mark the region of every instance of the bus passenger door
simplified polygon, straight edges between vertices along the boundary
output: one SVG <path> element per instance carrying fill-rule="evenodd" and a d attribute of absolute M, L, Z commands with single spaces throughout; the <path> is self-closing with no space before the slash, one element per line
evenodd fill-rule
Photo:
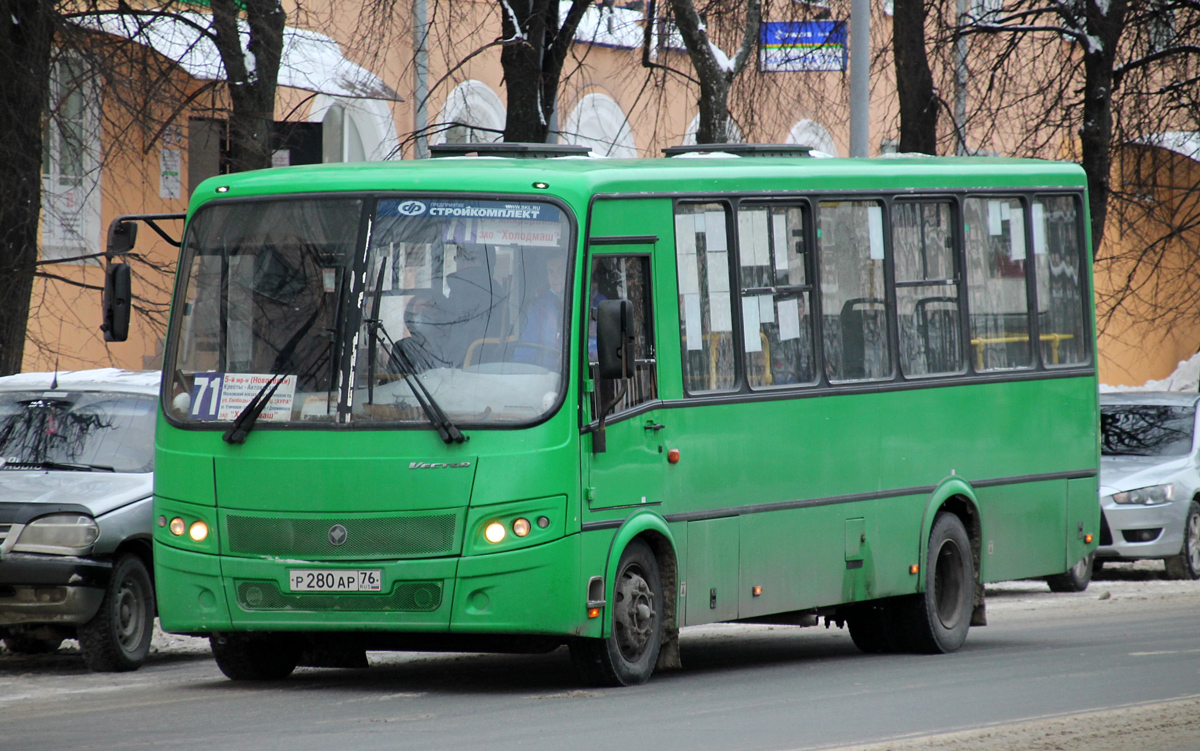
<path fill-rule="evenodd" d="M 591 451 L 585 496 L 588 509 L 656 507 L 663 502 L 664 480 L 667 462 L 663 426 L 659 420 L 657 375 L 655 359 L 650 244 L 644 245 L 601 246 L 603 253 L 592 253 L 589 271 L 588 309 L 589 313 L 588 349 L 592 446 L 597 446 L 600 413 L 605 411 L 604 451 Z M 626 379 L 598 379 L 594 313 L 599 302 L 613 299 L 630 299 L 634 310 L 634 376 Z"/>

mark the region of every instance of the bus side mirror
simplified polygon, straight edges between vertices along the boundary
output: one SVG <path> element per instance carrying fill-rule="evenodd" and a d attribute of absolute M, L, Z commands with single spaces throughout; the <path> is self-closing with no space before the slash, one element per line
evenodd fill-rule
<path fill-rule="evenodd" d="M 103 323 L 101 328 L 104 332 L 105 341 L 127 341 L 129 328 L 132 297 L 131 280 L 131 268 L 127 263 L 110 264 L 106 271 L 103 299 Z"/>
<path fill-rule="evenodd" d="M 634 336 L 634 314 L 633 303 L 628 299 L 601 300 L 597 306 L 597 338 L 598 374 L 600 378 L 611 379 L 628 378 L 634 376 L 634 365 L 632 353 L 632 347 Z"/>
<path fill-rule="evenodd" d="M 109 258 L 119 255 L 123 255 L 131 251 L 135 246 L 137 234 L 137 223 L 130 221 L 122 221 L 118 219 L 113 221 L 109 228 L 107 243 L 107 254 Z"/>

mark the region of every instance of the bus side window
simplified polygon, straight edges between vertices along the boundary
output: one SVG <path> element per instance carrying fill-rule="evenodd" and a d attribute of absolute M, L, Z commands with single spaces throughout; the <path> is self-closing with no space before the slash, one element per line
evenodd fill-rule
<path fill-rule="evenodd" d="M 1081 262 L 1082 251 L 1077 199 L 1070 196 L 1043 196 L 1035 199 L 1032 205 L 1032 236 L 1037 284 L 1038 320 L 1043 364 L 1049 367 L 1082 363 L 1088 360 L 1089 339 L 1084 318 L 1084 275 Z"/>
<path fill-rule="evenodd" d="M 1033 362 L 1029 321 L 1029 298 L 1026 280 L 1026 251 L 1025 212 L 1022 200 L 1015 197 L 967 197 L 964 211 L 971 354 L 976 372 L 982 372 L 1032 367 Z"/>
<path fill-rule="evenodd" d="M 686 390 L 693 393 L 734 388 L 736 376 L 730 279 L 727 207 L 723 203 L 677 204 L 675 211 L 675 236 L 679 294 L 683 374 Z"/>
<path fill-rule="evenodd" d="M 588 348 L 589 372 L 597 387 L 592 396 L 592 415 L 599 416 L 602 406 L 608 406 L 623 385 L 627 386 L 624 395 L 610 412 L 617 413 L 657 398 L 656 362 L 653 336 L 650 263 L 650 256 L 597 255 L 593 257 L 589 286 L 589 325 Z M 634 347 L 635 375 L 624 384 L 617 380 L 598 378 L 595 311 L 601 300 L 628 299 L 634 304 Z"/>
<path fill-rule="evenodd" d="M 805 240 L 805 209 L 800 206 L 758 206 L 741 204 L 738 211 L 738 242 L 740 263 L 742 316 L 744 331 L 744 365 L 750 386 L 754 388 L 815 382 L 812 325 L 812 291 L 807 264 Z"/>
<path fill-rule="evenodd" d="M 820 203 L 818 217 L 818 245 L 822 299 L 822 316 L 826 374 L 831 382 L 886 379 L 892 376 L 892 358 L 888 339 L 884 265 L 885 251 L 882 205 L 876 201 L 828 201 Z"/>
<path fill-rule="evenodd" d="M 952 203 L 945 201 L 897 201 L 893 206 L 893 232 L 898 326 L 901 370 L 907 376 L 955 373 L 963 370 L 958 274 L 955 261 L 952 217 L 954 213 Z"/>

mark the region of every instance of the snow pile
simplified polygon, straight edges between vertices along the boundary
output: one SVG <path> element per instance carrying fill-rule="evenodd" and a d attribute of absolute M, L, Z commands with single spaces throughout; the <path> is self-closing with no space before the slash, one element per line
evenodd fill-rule
<path fill-rule="evenodd" d="M 629 49 L 642 46 L 644 35 L 642 23 L 644 17 L 641 11 L 633 9 L 591 5 L 585 12 L 574 34 L 575 41 L 599 46 Z M 560 2 L 560 18 L 565 18 L 572 4 L 569 0 Z"/>
<path fill-rule="evenodd" d="M 1200 352 L 1190 358 L 1179 363 L 1175 371 L 1165 379 L 1148 381 L 1141 386 L 1111 386 L 1101 383 L 1098 390 L 1102 393 L 1121 392 L 1164 391 L 1185 392 L 1197 392 L 1200 388 Z"/>
<path fill-rule="evenodd" d="M 139 16 L 116 13 L 73 17 L 72 21 L 79 26 L 127 39 L 151 48 L 177 63 L 194 78 L 201 80 L 225 80 L 224 67 L 212 37 L 211 16 L 186 11 L 173 14 Z M 344 58 L 337 42 L 322 33 L 287 26 L 284 31 L 284 46 L 278 80 L 279 85 L 335 96 L 399 100 L 398 95 L 377 76 Z M 244 47 L 248 44 L 250 29 L 247 21 L 239 19 L 239 33 Z M 254 71 L 254 57 L 246 50 L 247 69 Z"/>

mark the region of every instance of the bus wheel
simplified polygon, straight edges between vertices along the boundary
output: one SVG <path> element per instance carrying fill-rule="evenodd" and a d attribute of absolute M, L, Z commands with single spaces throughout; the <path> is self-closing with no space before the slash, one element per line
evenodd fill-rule
<path fill-rule="evenodd" d="M 880 654 L 902 651 L 904 647 L 894 610 L 895 603 L 881 601 L 864 603 L 852 607 L 846 616 L 847 627 L 854 643 L 863 653 Z"/>
<path fill-rule="evenodd" d="M 155 608 L 154 588 L 146 565 L 135 555 L 127 554 L 117 559 L 100 607 L 92 619 L 78 628 L 77 633 L 84 661 L 90 670 L 97 672 L 120 672 L 134 670 L 141 666 L 149 652 L 152 637 Z"/>
<path fill-rule="evenodd" d="M 301 655 L 301 645 L 298 639 L 286 634 L 213 634 L 209 639 L 217 665 L 223 674 L 234 681 L 263 681 L 282 680 L 291 674 L 298 665 Z"/>
<path fill-rule="evenodd" d="M 635 539 L 625 550 L 620 559 L 610 610 L 612 620 L 610 636 L 603 639 L 578 639 L 571 643 L 571 657 L 585 677 L 595 684 L 615 686 L 639 685 L 648 681 L 656 663 L 662 640 L 662 590 L 660 573 L 654 554 L 644 542 Z"/>
<path fill-rule="evenodd" d="M 1065 573 L 1049 576 L 1045 579 L 1051 591 L 1060 593 L 1081 592 L 1085 591 L 1089 585 L 1092 577 L 1093 569 L 1094 552 L 1084 557 Z"/>
<path fill-rule="evenodd" d="M 941 513 L 935 520 L 930 536 L 926 562 L 926 588 L 913 601 L 906 635 L 912 651 L 933 654 L 954 652 L 965 642 L 972 614 L 975 576 L 969 539 L 961 520 L 952 513 Z"/>

